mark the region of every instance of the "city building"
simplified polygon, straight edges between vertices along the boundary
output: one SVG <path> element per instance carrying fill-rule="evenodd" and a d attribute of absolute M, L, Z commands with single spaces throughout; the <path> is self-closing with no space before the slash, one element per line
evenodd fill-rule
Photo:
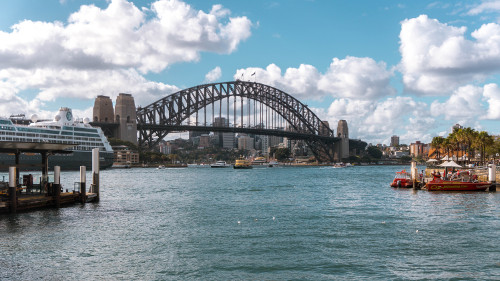
<path fill-rule="evenodd" d="M 400 140 L 399 136 L 393 135 L 391 138 L 391 142 L 390 146 L 393 147 L 399 146 L 399 140 Z"/>
<path fill-rule="evenodd" d="M 421 143 L 420 141 L 416 141 L 415 143 L 411 143 L 410 146 L 410 155 L 414 157 L 423 156 L 427 156 L 429 152 L 430 145 L 428 144 Z"/>
<path fill-rule="evenodd" d="M 206 134 L 202 134 L 204 135 L 200 135 L 199 138 L 198 148 L 200 149 L 207 148 L 211 146 L 210 141 L 210 135 Z"/>
<path fill-rule="evenodd" d="M 235 135 L 234 133 L 226 132 L 214 132 L 215 137 L 218 138 L 218 142 L 220 147 L 227 149 L 233 149 L 235 144 Z M 216 127 L 229 127 L 229 120 L 223 117 L 216 117 L 214 120 L 213 126 Z"/>
<path fill-rule="evenodd" d="M 240 135 L 238 138 L 238 149 L 241 150 L 253 150 L 254 148 L 254 139 L 246 135 Z"/>
<path fill-rule="evenodd" d="M 131 165 L 138 164 L 139 162 L 139 152 L 130 150 L 127 146 L 121 145 L 123 146 L 113 146 L 114 156 L 113 167 L 130 167 Z"/>

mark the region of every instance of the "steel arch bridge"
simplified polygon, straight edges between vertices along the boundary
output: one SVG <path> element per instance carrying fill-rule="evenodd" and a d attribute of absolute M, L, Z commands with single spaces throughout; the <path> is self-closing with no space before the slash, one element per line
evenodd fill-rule
<path fill-rule="evenodd" d="M 312 111 L 304 104 L 290 95 L 276 88 L 259 83 L 238 81 L 200 85 L 179 91 L 163 98 L 145 107 L 138 107 L 137 112 L 137 126 L 139 133 L 139 146 L 143 148 L 152 148 L 169 133 L 177 131 L 203 131 L 245 133 L 259 135 L 280 136 L 305 141 L 319 162 L 333 162 L 335 157 L 335 145 L 339 145 L 340 138 L 334 137 L 333 131 Z"/>

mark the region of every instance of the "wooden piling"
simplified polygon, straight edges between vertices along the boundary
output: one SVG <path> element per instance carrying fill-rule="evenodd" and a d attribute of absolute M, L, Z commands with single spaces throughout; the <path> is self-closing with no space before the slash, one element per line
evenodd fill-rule
<path fill-rule="evenodd" d="M 85 204 L 86 202 L 86 167 L 84 166 L 80 166 L 80 197 L 81 203 Z"/>
<path fill-rule="evenodd" d="M 93 148 L 92 151 L 92 168 L 93 182 L 92 187 L 93 185 L 93 191 L 96 195 L 95 202 L 99 202 L 100 198 L 99 177 L 99 172 L 100 168 L 99 161 L 99 148 Z"/>
<path fill-rule="evenodd" d="M 9 167 L 9 193 L 10 213 L 16 213 L 17 209 L 17 178 L 16 180 L 17 171 L 16 167 Z"/>
<path fill-rule="evenodd" d="M 54 166 L 54 185 L 53 183 L 54 195 L 55 203 L 57 208 L 60 208 L 61 202 L 61 194 L 60 175 L 60 166 Z"/>

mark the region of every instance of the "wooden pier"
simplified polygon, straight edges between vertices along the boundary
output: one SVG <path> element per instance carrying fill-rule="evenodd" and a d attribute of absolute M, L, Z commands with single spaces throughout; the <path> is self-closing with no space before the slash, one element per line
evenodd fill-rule
<path fill-rule="evenodd" d="M 47 143 L 22 143 L 0 142 L 0 153 L 14 153 L 16 157 L 15 165 L 9 167 L 9 182 L 0 182 L 0 214 L 7 213 L 15 213 L 19 211 L 28 211 L 51 207 L 56 208 L 77 203 L 99 202 L 99 148 L 92 149 L 92 176 L 93 182 L 90 186 L 90 190 L 87 190 L 86 183 L 86 166 L 80 166 L 80 181 L 75 183 L 74 188 L 71 192 L 63 192 L 60 180 L 60 166 L 54 166 L 54 178 L 53 182 L 49 182 L 48 173 L 48 157 L 54 153 L 69 153 L 63 149 L 73 145 L 67 145 Z M 23 165 L 19 163 L 19 155 L 24 152 L 37 153 L 42 153 L 42 176 L 39 184 L 34 184 L 32 175 L 24 175 L 21 182 L 19 170 Z"/>
<path fill-rule="evenodd" d="M 83 200 L 87 203 L 88 202 L 95 202 L 98 194 L 92 193 L 86 193 L 84 200 L 79 192 L 64 192 L 60 193 L 60 197 L 59 202 L 55 196 L 38 195 L 22 194 L 17 197 L 16 207 L 16 211 L 19 212 L 35 210 L 45 208 L 53 208 L 71 205 L 82 202 Z M 11 203 L 8 199 L 7 201 L 0 201 L 0 214 L 5 214 L 11 212 Z"/>

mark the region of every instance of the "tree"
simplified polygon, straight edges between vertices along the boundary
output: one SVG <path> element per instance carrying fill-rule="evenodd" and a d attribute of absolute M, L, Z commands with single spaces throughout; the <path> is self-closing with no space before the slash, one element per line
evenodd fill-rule
<path fill-rule="evenodd" d="M 369 156 L 376 159 L 380 159 L 381 158 L 383 154 L 381 150 L 375 146 L 370 146 L 367 148 L 367 152 Z"/>
<path fill-rule="evenodd" d="M 291 154 L 290 149 L 286 148 L 279 148 L 275 150 L 275 156 L 278 161 L 283 161 L 287 160 L 290 156 Z"/>
<path fill-rule="evenodd" d="M 441 149 L 443 149 L 444 143 L 444 138 L 440 136 L 437 136 L 433 138 L 431 142 L 431 148 L 432 146 L 435 150 L 437 159 L 440 159 L 441 157 Z"/>
<path fill-rule="evenodd" d="M 489 135 L 486 131 L 482 131 L 477 134 L 475 141 L 475 146 L 480 149 L 481 159 L 482 166 L 486 164 L 486 152 L 488 147 L 492 145 L 493 145 L 494 141 L 493 137 Z"/>

